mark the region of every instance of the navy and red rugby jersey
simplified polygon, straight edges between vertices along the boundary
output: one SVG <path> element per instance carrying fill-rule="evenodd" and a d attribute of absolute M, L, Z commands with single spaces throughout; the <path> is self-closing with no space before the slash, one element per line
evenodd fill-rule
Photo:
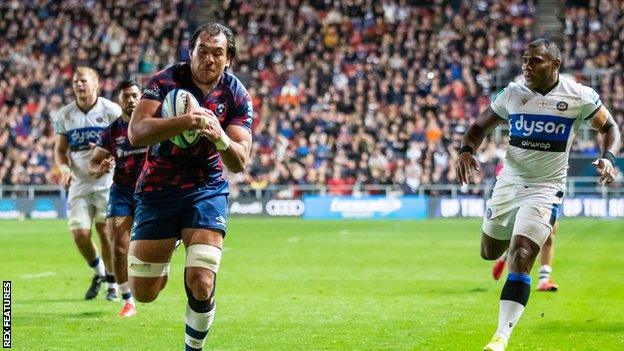
<path fill-rule="evenodd" d="M 113 181 L 116 184 L 134 189 L 139 175 L 141 171 L 146 157 L 147 147 L 136 147 L 132 146 L 128 138 L 128 123 L 123 120 L 120 116 L 108 126 L 101 134 L 101 138 L 97 145 L 109 151 L 115 157 L 115 167 Z"/>
<path fill-rule="evenodd" d="M 180 148 L 168 140 L 150 146 L 143 168 L 136 187 L 136 193 L 150 192 L 167 189 L 189 189 L 199 185 L 208 184 L 223 180 L 221 159 L 215 145 L 205 137 L 201 137 L 196 144 L 187 148 Z M 200 89 L 192 81 L 189 63 L 177 63 L 157 73 L 145 87 L 142 98 L 163 102 L 168 92 L 176 88 L 184 89 L 192 93 L 201 106 L 213 111 L 219 120 L 224 131 L 228 125 L 235 125 L 243 127 L 251 133 L 253 114 L 252 102 L 249 93 L 240 81 L 234 76 L 225 72 L 221 76 L 220 80 L 210 93 L 205 96 Z"/>

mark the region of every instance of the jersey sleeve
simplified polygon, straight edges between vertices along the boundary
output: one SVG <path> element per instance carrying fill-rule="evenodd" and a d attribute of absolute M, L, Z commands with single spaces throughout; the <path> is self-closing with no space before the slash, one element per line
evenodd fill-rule
<path fill-rule="evenodd" d="M 232 112 L 232 115 L 229 121 L 228 125 L 235 125 L 240 126 L 251 132 L 253 116 L 254 116 L 252 102 L 251 97 L 247 90 L 241 87 L 235 96 L 235 107 Z"/>
<path fill-rule="evenodd" d="M 166 90 L 162 83 L 161 77 L 159 73 L 151 79 L 146 85 L 144 89 L 142 94 L 141 99 L 147 99 L 154 100 L 159 102 L 163 102 L 166 96 Z"/>
<path fill-rule="evenodd" d="M 501 118 L 507 120 L 509 119 L 509 113 L 507 107 L 511 93 L 513 83 L 511 83 L 500 92 L 499 92 L 490 104 L 490 108 Z"/>
<path fill-rule="evenodd" d="M 67 133 L 67 129 L 64 123 L 65 119 L 66 110 L 65 108 L 61 108 L 61 109 L 57 111 L 56 118 L 54 125 L 55 132 L 58 134 L 66 135 Z"/>
<path fill-rule="evenodd" d="M 108 112 L 108 116 L 109 124 L 113 122 L 122 115 L 122 110 L 121 106 L 116 103 L 112 102 L 109 105 Z"/>
<path fill-rule="evenodd" d="M 600 109 L 602 105 L 601 99 L 596 91 L 590 87 L 581 85 L 580 87 L 581 109 L 580 116 L 588 125 L 593 125 L 594 119 L 597 113 Z"/>

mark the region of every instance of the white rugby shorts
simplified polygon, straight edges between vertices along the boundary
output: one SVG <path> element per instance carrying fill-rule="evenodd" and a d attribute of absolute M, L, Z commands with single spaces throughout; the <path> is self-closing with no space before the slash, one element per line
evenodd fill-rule
<path fill-rule="evenodd" d="M 106 223 L 106 213 L 109 196 L 109 189 L 105 189 L 78 196 L 72 196 L 70 192 L 67 205 L 68 213 L 68 225 L 70 230 L 83 229 L 91 229 L 93 222 L 98 223 Z"/>
<path fill-rule="evenodd" d="M 562 202 L 563 192 L 553 187 L 534 185 L 521 185 L 498 180 L 494 188 L 491 199 L 487 201 L 486 211 L 482 227 L 483 233 L 497 240 L 511 240 L 511 236 L 520 235 L 526 236 L 541 247 L 547 239 L 557 219 L 558 211 Z"/>

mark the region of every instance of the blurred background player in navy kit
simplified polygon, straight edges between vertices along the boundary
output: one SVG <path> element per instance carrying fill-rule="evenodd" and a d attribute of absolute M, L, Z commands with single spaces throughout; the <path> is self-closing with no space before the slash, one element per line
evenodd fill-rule
<path fill-rule="evenodd" d="M 112 256 L 113 269 L 124 303 L 119 315 L 123 317 L 129 317 L 136 314 L 135 303 L 129 286 L 127 272 L 127 255 L 136 204 L 134 197 L 134 191 L 137 179 L 144 163 L 147 147 L 132 147 L 127 135 L 130 118 L 141 96 L 140 88 L 137 83 L 131 80 L 125 80 L 120 83 L 115 90 L 117 94 L 118 102 L 122 109 L 122 116 L 109 125 L 103 133 L 91 157 L 90 168 L 90 173 L 95 179 L 104 176 L 114 169 L 113 183 L 110 192 L 107 214 L 107 226 L 112 238 L 113 247 Z"/>
<path fill-rule="evenodd" d="M 108 174 L 98 179 L 89 176 L 89 163 L 92 150 L 91 144 L 98 142 L 102 131 L 123 113 L 117 104 L 98 96 L 99 75 L 94 69 L 87 67 L 77 67 L 73 76 L 73 88 L 76 100 L 58 110 L 55 128 L 57 132 L 54 149 L 55 161 L 61 172 L 61 184 L 68 188 L 68 225 L 80 253 L 96 273 L 85 295 L 85 299 L 92 299 L 96 297 L 104 280 L 108 283 L 107 300 L 113 300 L 117 298 L 116 286 L 111 266 L 111 245 L 105 222 L 109 190 L 112 180 L 112 174 Z M 94 221 L 101 245 L 101 256 L 97 253 L 97 248 L 91 237 L 91 229 Z"/>
<path fill-rule="evenodd" d="M 243 171 L 249 159 L 252 138 L 251 129 L 253 113 L 250 95 L 240 81 L 235 76 L 224 71 L 235 57 L 236 47 L 233 32 L 227 27 L 214 22 L 197 28 L 189 43 L 190 62 L 176 64 L 156 74 L 148 84 L 130 122 L 129 136 L 133 145 L 151 145 L 136 188 L 137 205 L 128 258 L 129 279 L 134 296 L 138 301 L 147 302 L 154 300 L 166 283 L 170 260 L 176 240 L 181 237 L 186 249 L 185 285 L 188 301 L 186 312 L 186 350 L 201 350 L 215 315 L 215 281 L 222 253 L 221 249 L 226 231 L 228 185 L 222 174 L 222 165 L 236 173 Z M 201 107 L 192 106 L 187 99 L 189 108 L 185 114 L 172 118 L 161 118 L 162 103 L 167 93 L 176 88 L 186 89 L 196 98 Z M 194 145 L 184 149 L 175 145 L 168 139 L 190 129 L 197 130 L 202 135 Z"/>

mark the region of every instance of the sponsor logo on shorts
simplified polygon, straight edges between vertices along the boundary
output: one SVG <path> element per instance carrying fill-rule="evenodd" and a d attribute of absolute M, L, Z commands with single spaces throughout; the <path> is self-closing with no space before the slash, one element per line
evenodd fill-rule
<path fill-rule="evenodd" d="M 486 219 L 491 219 L 492 217 L 492 212 L 491 208 L 487 208 L 486 211 Z"/>

